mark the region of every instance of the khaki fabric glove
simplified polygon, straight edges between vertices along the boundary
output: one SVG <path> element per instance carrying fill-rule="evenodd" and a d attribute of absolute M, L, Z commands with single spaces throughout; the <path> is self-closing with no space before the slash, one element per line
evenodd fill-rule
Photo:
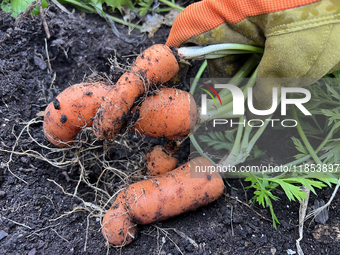
<path fill-rule="evenodd" d="M 204 0 L 189 6 L 178 15 L 171 30 L 166 45 L 177 47 L 186 44 L 209 45 L 223 43 L 238 43 L 264 47 L 264 53 L 260 62 L 257 76 L 258 80 L 253 90 L 253 104 L 255 109 L 262 110 L 270 109 L 272 105 L 272 88 L 284 86 L 299 87 L 307 86 L 330 72 L 340 69 L 340 0 L 324 0 L 320 1 L 310 0 Z M 236 58 L 241 58 L 245 56 L 228 56 L 220 59 L 209 60 L 208 65 L 209 74 L 210 78 L 223 77 L 230 77 L 239 67 L 234 65 Z M 259 79 L 261 78 L 310 78 L 308 79 L 290 79 L 286 84 L 280 84 L 279 79 Z M 263 118 L 267 116 L 256 116 L 247 112 L 248 118 Z"/>

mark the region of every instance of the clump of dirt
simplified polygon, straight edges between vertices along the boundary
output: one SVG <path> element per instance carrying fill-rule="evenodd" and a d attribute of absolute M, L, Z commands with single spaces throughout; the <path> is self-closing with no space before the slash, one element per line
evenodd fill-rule
<path fill-rule="evenodd" d="M 128 140 L 123 136 L 113 144 L 95 143 L 91 146 L 87 144 L 68 150 L 51 151 L 42 131 L 42 117 L 36 116 L 66 87 L 86 80 L 109 79 L 115 82 L 124 71 L 113 64 L 109 59 L 128 66 L 142 50 L 156 43 L 164 43 L 170 29 L 163 25 L 152 38 L 137 43 L 128 43 L 115 36 L 106 22 L 96 15 L 81 13 L 77 10 L 71 15 L 62 12 L 52 4 L 45 15 L 52 38 L 47 39 L 39 16 L 27 17 L 15 27 L 13 17 L 0 11 L 0 186 L 0 254 L 106 254 L 160 254 L 286 254 L 290 250 L 295 251 L 295 241 L 298 237 L 298 203 L 288 201 L 282 191 L 276 191 L 281 201 L 273 203 L 280 223 L 277 232 L 272 226 L 268 210 L 256 206 L 251 208 L 230 197 L 235 197 L 246 203 L 253 193 L 243 188 L 250 183 L 239 180 L 228 180 L 230 186 L 225 187 L 227 195 L 207 206 L 151 226 L 138 226 L 140 235 L 132 244 L 119 250 L 107 246 L 101 234 L 101 210 L 109 207 L 108 197 L 113 195 L 125 181 L 140 177 L 137 170 L 143 167 L 143 156 L 153 145 L 166 143 L 164 139 L 143 138 L 132 133 L 127 134 Z M 316 223 L 306 224 L 301 245 L 306 254 L 340 254 L 340 242 L 323 242 L 324 239 L 315 240 L 312 234 Z M 339 195 L 330 207 L 328 224 L 331 229 L 339 228 Z M 267 152 L 266 157 L 273 157 L 277 160 L 282 157 L 278 150 L 273 150 L 262 140 L 260 149 Z M 183 163 L 189 155 L 189 144 L 187 140 L 178 151 L 179 164 Z M 282 132 L 270 131 L 267 135 L 280 146 L 285 140 Z M 327 200 L 332 192 L 329 188 L 318 192 L 318 199 Z M 199 61 L 190 66 L 191 78 L 199 66 Z M 294 148 L 285 143 L 286 149 L 282 151 L 285 158 L 292 157 L 285 152 Z M 188 90 L 190 75 L 179 88 Z M 128 27 L 117 25 L 121 33 L 127 33 Z M 83 135 L 91 140 L 91 132 L 85 131 Z M 141 36 L 138 30 L 134 30 L 131 36 Z M 15 146 L 15 154 L 10 153 Z M 312 195 L 311 202 L 316 198 Z M 106 170 L 103 174 L 103 164 Z M 24 127 L 28 128 L 21 133 Z"/>

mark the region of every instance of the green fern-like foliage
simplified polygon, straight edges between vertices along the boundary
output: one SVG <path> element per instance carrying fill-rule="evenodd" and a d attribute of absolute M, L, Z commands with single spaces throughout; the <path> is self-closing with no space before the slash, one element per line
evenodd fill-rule
<path fill-rule="evenodd" d="M 199 135 L 199 138 L 201 142 L 206 143 L 207 146 L 211 147 L 216 151 L 224 149 L 229 150 L 231 150 L 233 146 L 234 142 L 234 138 L 233 133 L 229 133 L 223 134 L 223 132 L 219 131 L 215 131 L 217 132 L 209 132 L 208 135 Z"/>
<path fill-rule="evenodd" d="M 276 201 L 279 199 L 277 196 L 273 195 L 273 191 L 278 190 L 279 187 L 281 187 L 285 193 L 289 200 L 293 201 L 306 199 L 306 193 L 302 190 L 301 185 L 304 185 L 314 193 L 316 194 L 315 188 L 321 189 L 326 186 L 332 183 L 336 184 L 337 182 L 335 178 L 319 180 L 300 178 L 289 178 L 279 179 L 273 178 L 269 179 L 263 178 L 246 178 L 246 181 L 250 181 L 251 185 L 245 188 L 251 188 L 255 189 L 254 193 L 254 197 L 252 199 L 252 204 L 257 203 L 265 208 L 269 208 L 272 217 L 273 223 L 274 228 L 277 229 L 277 224 L 279 221 L 276 216 L 274 211 L 274 207 L 271 200 Z"/>
<path fill-rule="evenodd" d="M 217 151 L 224 150 L 229 151 L 233 148 L 235 140 L 235 135 L 234 137 L 235 130 L 230 130 L 232 131 L 225 131 L 224 133 L 220 131 L 210 132 L 206 135 L 200 135 L 198 136 L 200 141 L 205 144 L 209 147 L 213 148 L 213 150 Z M 258 158 L 265 153 L 260 150 L 255 144 L 247 160 L 252 160 Z"/>

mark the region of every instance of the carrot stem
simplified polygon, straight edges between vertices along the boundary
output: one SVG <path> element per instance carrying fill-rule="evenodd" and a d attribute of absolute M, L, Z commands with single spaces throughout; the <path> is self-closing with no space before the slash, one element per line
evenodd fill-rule
<path fill-rule="evenodd" d="M 191 89 L 190 87 L 189 93 L 193 95 L 196 89 L 198 82 L 198 81 L 201 77 L 207 66 L 207 60 L 205 60 L 202 64 L 197 73 L 191 85 Z"/>
<path fill-rule="evenodd" d="M 212 162 L 212 164 L 216 165 L 216 164 L 213 160 L 209 158 L 205 152 L 203 150 L 197 141 L 194 135 L 192 134 L 190 135 L 189 136 L 190 140 L 192 144 L 200 155 L 203 157 L 207 158 L 208 159 Z"/>
<path fill-rule="evenodd" d="M 301 138 L 306 148 L 315 162 L 317 164 L 322 165 L 322 161 L 320 159 L 317 155 L 316 152 L 311 145 L 308 140 L 299 122 L 299 120 L 296 112 L 295 107 L 292 107 L 291 109 L 293 117 L 297 122 L 297 126 L 296 127 Z"/>
<path fill-rule="evenodd" d="M 215 118 L 221 118 L 221 117 L 225 118 L 225 115 L 232 115 L 233 103 L 231 94 L 228 94 L 222 98 L 222 102 L 226 102 L 227 100 L 225 99 L 229 99 L 227 104 L 223 104 L 225 105 L 219 107 L 212 110 L 208 110 L 206 115 L 201 115 L 200 118 L 201 122 L 205 122 L 211 120 Z M 258 67 L 253 73 L 248 82 L 244 87 L 243 90 L 244 98 L 246 99 L 248 95 L 248 88 L 253 87 L 255 84 Z M 238 117 L 234 115 L 233 117 Z"/>
<path fill-rule="evenodd" d="M 256 55 L 252 54 L 250 58 L 245 62 L 237 72 L 230 80 L 228 83 L 237 86 L 242 82 L 244 78 L 246 78 L 249 73 L 257 66 L 259 61 L 259 57 Z M 230 90 L 228 89 L 223 89 L 219 92 L 219 96 L 222 97 L 230 93 Z"/>
<path fill-rule="evenodd" d="M 251 138 L 252 127 L 248 125 L 244 126 L 245 125 L 239 125 L 236 137 L 234 143 L 233 147 L 230 153 L 224 157 L 223 156 L 222 160 L 217 164 L 225 166 L 234 166 L 245 161 L 253 147 L 258 139 L 262 134 L 269 122 L 270 121 L 266 121 L 257 131 Z M 209 111 L 207 115 L 201 116 L 201 123 L 207 121 L 211 120 L 215 118 L 224 117 L 228 114 L 231 114 L 233 101 L 231 101 L 226 105 L 224 105 L 213 111 Z M 253 72 L 246 86 L 245 85 L 243 89 L 244 98 L 247 98 L 248 94 L 248 88 L 254 86 L 257 74 L 258 68 Z M 198 149 L 203 153 L 202 149 L 199 145 L 195 139 L 195 148 Z M 245 117 L 243 115 L 239 117 L 239 123 L 245 122 Z M 194 139 L 193 135 L 191 135 L 192 139 Z M 235 118 L 237 116 L 231 116 Z M 237 173 L 238 175 L 241 173 Z"/>
<path fill-rule="evenodd" d="M 205 46 L 182 47 L 178 49 L 178 54 L 181 58 L 188 59 L 213 59 L 222 57 L 231 54 L 237 54 L 258 53 L 262 53 L 264 52 L 263 48 L 248 45 L 231 43 L 227 43 L 223 44 L 217 44 Z"/>
<path fill-rule="evenodd" d="M 228 84 L 233 84 L 231 85 L 239 86 L 240 84 L 248 75 L 258 64 L 259 58 L 257 55 L 253 54 L 252 55 L 241 67 L 237 72 L 228 82 Z M 222 89 L 219 93 L 220 99 L 221 97 L 222 105 L 223 105 L 227 104 L 232 101 L 232 95 L 229 89 Z M 207 100 L 207 106 L 208 112 L 210 108 L 211 109 L 215 110 L 215 108 L 211 100 Z M 215 100 L 219 99 L 216 96 Z M 196 87 L 197 85 L 197 80 L 195 86 Z"/>

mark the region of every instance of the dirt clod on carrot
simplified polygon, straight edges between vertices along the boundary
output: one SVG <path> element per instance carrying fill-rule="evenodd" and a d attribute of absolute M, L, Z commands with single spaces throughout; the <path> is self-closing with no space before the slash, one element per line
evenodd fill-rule
<path fill-rule="evenodd" d="M 60 103 L 58 99 L 56 97 L 53 101 L 53 103 L 55 110 L 60 110 L 61 108 L 60 107 Z"/>

